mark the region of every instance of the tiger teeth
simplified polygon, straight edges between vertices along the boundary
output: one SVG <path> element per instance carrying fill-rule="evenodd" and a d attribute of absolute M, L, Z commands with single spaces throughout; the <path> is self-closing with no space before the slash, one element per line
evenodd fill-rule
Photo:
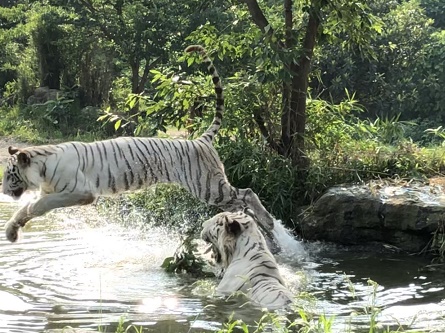
<path fill-rule="evenodd" d="M 204 254 L 206 254 L 212 251 L 213 245 L 209 245 L 208 247 L 204 252 Z"/>

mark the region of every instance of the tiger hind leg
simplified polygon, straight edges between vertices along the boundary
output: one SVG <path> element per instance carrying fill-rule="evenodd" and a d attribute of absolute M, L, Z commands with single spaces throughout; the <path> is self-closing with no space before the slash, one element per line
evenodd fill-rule
<path fill-rule="evenodd" d="M 235 199 L 235 202 L 241 203 L 243 208 L 248 208 L 254 212 L 256 218 L 260 223 L 265 230 L 271 231 L 274 227 L 274 219 L 272 215 L 267 211 L 263 205 L 255 192 L 249 188 L 245 189 L 237 189 L 237 199 Z"/>
<path fill-rule="evenodd" d="M 250 188 L 242 189 L 235 188 L 228 183 L 226 183 L 220 187 L 220 194 L 224 193 L 223 200 L 210 201 L 207 203 L 219 206 L 222 210 L 232 212 L 244 211 L 246 214 L 250 215 L 257 221 L 259 226 L 263 232 L 267 244 L 270 250 L 274 254 L 278 253 L 282 250 L 277 240 L 272 232 L 274 225 L 274 217 L 267 211 L 254 191 Z M 220 199 L 221 195 L 217 198 Z"/>
<path fill-rule="evenodd" d="M 249 188 L 243 189 L 239 189 L 227 184 L 228 185 L 220 188 L 221 192 L 225 194 L 224 199 L 220 201 L 208 202 L 217 206 L 226 211 L 234 212 L 239 211 L 243 211 L 247 208 L 251 210 L 254 214 L 254 218 L 258 221 L 261 227 L 266 231 L 271 232 L 274 227 L 274 217 L 267 211 L 254 191 Z"/>
<path fill-rule="evenodd" d="M 245 199 L 241 200 L 245 205 L 243 210 L 246 214 L 251 215 L 251 211 L 253 214 L 253 218 L 260 223 L 258 224 L 262 230 L 267 244 L 270 251 L 274 254 L 280 253 L 281 249 L 278 240 L 274 235 L 272 231 L 274 227 L 274 219 L 272 215 L 268 212 L 262 204 L 256 193 L 249 188 L 245 189 L 238 189 L 238 195 Z"/>

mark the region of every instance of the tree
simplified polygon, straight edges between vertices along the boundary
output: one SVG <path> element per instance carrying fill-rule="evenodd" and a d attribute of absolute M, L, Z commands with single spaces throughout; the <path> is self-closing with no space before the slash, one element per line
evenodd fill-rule
<path fill-rule="evenodd" d="M 61 89 L 61 75 L 66 64 L 63 62 L 64 58 L 59 42 L 65 38 L 64 32 L 61 26 L 65 20 L 64 13 L 56 8 L 50 7 L 41 7 L 42 11 L 34 14 L 29 18 L 30 25 L 32 25 L 31 35 L 31 39 L 36 51 L 38 62 L 40 86 L 45 86 L 51 89 Z M 33 11 L 28 12 L 33 14 Z"/>
<path fill-rule="evenodd" d="M 420 0 L 420 5 L 424 8 L 427 15 L 433 19 L 434 19 L 434 26 L 443 29 L 445 29 L 445 18 L 443 14 L 444 14 L 445 10 L 445 5 L 444 1 L 440 0 Z"/>
<path fill-rule="evenodd" d="M 441 82 L 440 75 L 441 69 L 440 65 L 442 48 L 440 41 L 440 34 L 435 32 L 432 19 L 428 17 L 417 0 L 399 3 L 379 0 L 373 0 L 370 4 L 375 15 L 379 15 L 384 23 L 384 28 L 371 45 L 375 56 L 370 58 L 364 58 L 358 52 L 354 52 L 339 45 L 328 45 L 323 47 L 323 53 L 318 57 L 315 70 L 319 73 L 319 79 L 312 81 L 311 87 L 322 98 L 327 99 L 331 98 L 336 104 L 344 98 L 345 88 L 349 91 L 354 93 L 366 110 L 362 115 L 371 118 L 393 118 L 399 115 L 401 120 L 409 120 L 434 116 L 444 115 L 441 95 L 438 91 Z"/>
<path fill-rule="evenodd" d="M 76 9 L 86 20 L 90 27 L 95 30 L 99 39 L 105 40 L 119 58 L 119 64 L 124 71 L 126 66 L 130 72 L 130 95 L 141 95 L 147 88 L 149 82 L 150 72 L 156 66 L 168 62 L 172 50 L 177 49 L 182 42 L 182 34 L 178 28 L 183 24 L 187 27 L 188 18 L 196 9 L 194 1 L 174 2 L 167 0 L 150 1 L 142 0 L 127 1 L 123 0 L 110 1 L 106 0 L 77 0 L 81 6 Z M 128 123 L 129 127 L 127 134 L 133 133 L 139 114 L 139 103 L 136 99 L 131 105 L 129 115 L 132 120 Z"/>
<path fill-rule="evenodd" d="M 260 113 L 255 114 L 255 118 L 259 128 L 271 147 L 284 156 L 290 158 L 295 166 L 305 169 L 308 163 L 305 152 L 306 104 L 311 66 L 317 43 L 333 43 L 338 42 L 350 45 L 356 44 L 363 52 L 368 43 L 380 29 L 379 21 L 370 13 L 367 6 L 358 2 L 313 0 L 308 2 L 302 1 L 284 0 L 281 8 L 285 19 L 275 21 L 276 28 L 266 17 L 266 10 L 270 12 L 270 5 L 266 0 L 260 3 L 256 0 L 244 0 L 252 20 L 261 31 L 272 48 L 279 56 L 284 74 L 281 81 L 281 132 L 279 138 L 274 138 L 268 130 L 263 117 Z"/>

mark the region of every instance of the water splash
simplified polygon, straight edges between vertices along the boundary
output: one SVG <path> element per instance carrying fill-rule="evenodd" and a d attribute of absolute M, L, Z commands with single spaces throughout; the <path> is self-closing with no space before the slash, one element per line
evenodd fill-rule
<path fill-rule="evenodd" d="M 281 250 L 279 257 L 287 261 L 295 262 L 300 263 L 308 258 L 308 255 L 302 243 L 295 238 L 291 233 L 283 224 L 281 220 L 274 220 L 274 228 L 272 232 Z"/>

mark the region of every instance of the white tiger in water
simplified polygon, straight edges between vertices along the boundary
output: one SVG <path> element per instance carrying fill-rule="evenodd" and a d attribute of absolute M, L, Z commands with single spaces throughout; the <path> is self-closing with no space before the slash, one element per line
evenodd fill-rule
<path fill-rule="evenodd" d="M 217 294 L 229 296 L 239 291 L 244 293 L 257 305 L 268 308 L 270 310 L 288 307 L 293 301 L 293 295 L 286 287 L 283 279 L 279 272 L 277 264 L 272 254 L 268 249 L 266 242 L 253 217 L 243 212 L 223 212 L 204 222 L 201 238 L 211 245 L 216 262 L 223 267 L 224 274 L 217 288 Z"/>
<path fill-rule="evenodd" d="M 202 201 L 229 211 L 236 211 L 247 207 L 251 208 L 264 228 L 269 231 L 273 229 L 273 218 L 264 207 L 255 193 L 250 189 L 239 189 L 232 186 L 225 175 L 224 167 L 212 142 L 220 127 L 224 109 L 223 89 L 216 69 L 203 47 L 196 45 L 187 47 L 186 52 L 199 52 L 208 66 L 208 70 L 212 77 L 216 96 L 216 110 L 212 124 L 200 137 L 194 140 L 172 140 L 168 139 L 123 137 L 90 143 L 72 142 L 19 149 L 9 146 L 10 155 L 3 177 L 3 193 L 18 199 L 26 190 L 40 190 L 40 197 L 34 202 L 29 203 L 19 209 L 5 225 L 7 239 L 12 242 L 17 241 L 19 229 L 34 217 L 40 216 L 54 208 L 90 204 L 100 195 L 110 195 L 145 188 L 155 183 L 168 182 L 178 183 Z"/>

